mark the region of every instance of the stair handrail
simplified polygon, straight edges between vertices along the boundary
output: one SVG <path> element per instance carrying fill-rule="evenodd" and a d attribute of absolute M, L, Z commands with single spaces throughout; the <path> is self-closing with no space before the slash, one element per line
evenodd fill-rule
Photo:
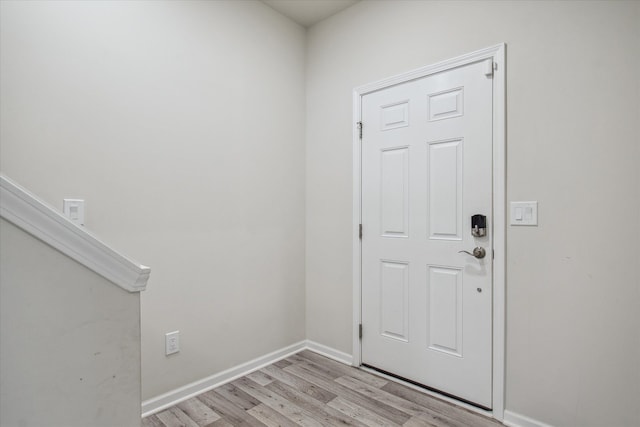
<path fill-rule="evenodd" d="M 79 226 L 42 200 L 4 175 L 0 173 L 0 217 L 6 220 L 61 252 L 118 286 L 130 292 L 139 292 L 145 290 L 150 275 L 151 269 L 118 252 L 93 235 L 84 227 Z"/>

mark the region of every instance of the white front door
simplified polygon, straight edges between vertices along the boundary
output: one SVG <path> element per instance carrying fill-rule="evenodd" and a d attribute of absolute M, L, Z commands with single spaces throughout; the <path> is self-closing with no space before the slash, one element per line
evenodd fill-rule
<path fill-rule="evenodd" d="M 362 364 L 369 366 L 459 398 L 488 409 L 492 404 L 492 150 L 492 92 L 491 63 L 481 61 L 366 94 L 362 98 L 362 227 Z M 483 238 L 472 235 L 471 216 L 486 215 L 487 233 Z M 486 257 L 478 258 L 460 251 L 472 252 L 475 247 L 484 248 Z"/>

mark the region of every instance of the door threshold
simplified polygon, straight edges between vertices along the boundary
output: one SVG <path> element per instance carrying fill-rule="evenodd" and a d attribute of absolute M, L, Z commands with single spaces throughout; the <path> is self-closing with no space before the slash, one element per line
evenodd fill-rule
<path fill-rule="evenodd" d="M 433 397 L 482 415 L 494 419 L 492 408 L 488 408 L 460 398 L 450 394 L 419 383 L 366 364 L 362 364 L 358 367 L 365 371 L 395 382 Z"/>

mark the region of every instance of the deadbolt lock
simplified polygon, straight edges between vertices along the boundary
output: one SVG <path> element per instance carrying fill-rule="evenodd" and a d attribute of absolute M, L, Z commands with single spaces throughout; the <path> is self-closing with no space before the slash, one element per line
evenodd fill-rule
<path fill-rule="evenodd" d="M 486 227 L 487 229 L 486 220 L 486 215 L 476 214 L 471 217 L 471 229 L 473 237 L 484 237 L 486 234 Z"/>

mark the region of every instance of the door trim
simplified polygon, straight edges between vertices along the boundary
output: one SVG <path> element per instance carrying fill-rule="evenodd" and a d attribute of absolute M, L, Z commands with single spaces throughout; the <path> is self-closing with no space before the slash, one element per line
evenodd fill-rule
<path fill-rule="evenodd" d="M 361 276 L 362 271 L 361 242 L 359 235 L 361 220 L 361 149 L 360 130 L 356 124 L 361 121 L 362 96 L 391 86 L 476 62 L 492 58 L 497 67 L 493 70 L 493 116 L 492 120 L 493 136 L 493 182 L 492 194 L 493 222 L 492 226 L 494 255 L 493 263 L 492 370 L 492 417 L 500 421 L 504 420 L 505 359 L 506 337 L 505 333 L 506 321 L 505 313 L 506 303 L 506 63 L 505 59 L 506 45 L 503 43 L 496 45 L 359 87 L 353 89 L 353 238 L 352 242 L 353 260 L 353 326 L 352 330 L 353 342 L 353 366 L 361 366 L 361 342 L 359 336 L 359 326 L 361 322 L 361 303 L 362 299 Z M 367 132 L 366 123 L 363 132 Z"/>

